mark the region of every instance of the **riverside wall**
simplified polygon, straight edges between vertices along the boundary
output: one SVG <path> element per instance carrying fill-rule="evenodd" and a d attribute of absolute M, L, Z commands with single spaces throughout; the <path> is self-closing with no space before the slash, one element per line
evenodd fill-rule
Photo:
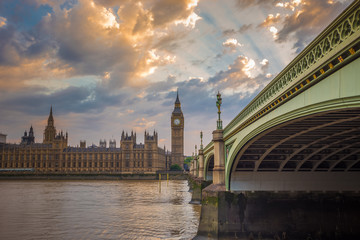
<path fill-rule="evenodd" d="M 63 173 L 59 174 L 55 173 L 51 174 L 27 173 L 0 173 L 0 180 L 168 180 L 166 179 L 173 180 L 187 180 L 187 174 L 180 172 L 164 172 L 159 173 L 145 174 L 113 174 L 109 173 L 105 174 L 86 174 L 82 173 L 76 174 L 77 173 L 65 174 Z"/>
<path fill-rule="evenodd" d="M 360 239 L 360 194 L 355 192 L 243 192 L 233 192 L 225 191 L 223 186 L 210 185 L 202 191 L 201 214 L 198 232 L 194 240 L 211 239 L 230 239 L 263 240 L 267 239 L 276 240 L 334 240 L 347 239 L 351 240 Z"/>

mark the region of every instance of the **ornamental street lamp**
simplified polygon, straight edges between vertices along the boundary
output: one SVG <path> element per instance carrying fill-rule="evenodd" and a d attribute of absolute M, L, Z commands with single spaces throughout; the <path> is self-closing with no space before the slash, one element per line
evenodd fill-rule
<path fill-rule="evenodd" d="M 218 116 L 217 125 L 217 129 L 220 130 L 222 129 L 222 121 L 220 116 L 221 114 L 220 108 L 222 103 L 222 100 L 220 92 L 218 92 L 217 96 L 217 100 L 216 105 L 218 109 Z"/>

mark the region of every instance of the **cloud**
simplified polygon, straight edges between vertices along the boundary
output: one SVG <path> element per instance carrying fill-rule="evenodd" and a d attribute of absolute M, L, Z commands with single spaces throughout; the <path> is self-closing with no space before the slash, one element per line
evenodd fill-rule
<path fill-rule="evenodd" d="M 234 35 L 239 33 L 242 34 L 246 32 L 252 28 L 254 26 L 251 24 L 244 24 L 237 30 L 233 29 L 229 29 L 223 30 L 222 35 L 225 36 L 234 36 Z"/>
<path fill-rule="evenodd" d="M 142 118 L 138 118 L 134 120 L 133 125 L 134 130 L 137 132 L 142 132 L 148 129 L 150 129 L 156 126 L 156 121 L 152 121 L 143 117 Z"/>
<path fill-rule="evenodd" d="M 294 11 L 296 8 L 297 7 L 301 4 L 302 4 L 302 1 L 300 0 L 291 0 L 293 1 L 285 2 L 280 2 L 276 3 L 276 6 L 279 7 L 290 9 L 292 11 Z"/>
<path fill-rule="evenodd" d="M 157 0 L 151 8 L 151 12 L 153 13 L 154 22 L 154 26 L 158 27 L 159 26 L 163 26 L 173 22 L 180 21 L 184 21 L 188 20 L 190 25 L 190 23 L 196 14 L 194 15 L 193 9 L 197 6 L 197 1 L 185 0 Z"/>
<path fill-rule="evenodd" d="M 238 42 L 237 39 L 231 38 L 228 39 L 222 43 L 223 46 L 230 49 L 231 52 L 236 52 L 236 51 L 238 47 L 242 47 L 243 45 Z"/>
<path fill-rule="evenodd" d="M 265 59 L 260 63 L 261 67 L 257 66 L 254 60 L 245 56 L 238 56 L 234 63 L 228 66 L 228 69 L 225 71 L 220 71 L 212 77 L 207 81 L 214 86 L 212 88 L 221 89 L 228 95 L 233 95 L 239 94 L 244 96 L 252 94 L 263 87 L 267 82 L 266 78 L 264 73 L 267 69 L 269 62 Z"/>
<path fill-rule="evenodd" d="M 38 22 L 31 30 L 16 29 L 8 24 L 0 27 L 0 67 L 10 66 L 14 69 L 6 68 L 3 74 L 9 77 L 14 82 L 31 82 L 49 78 L 61 80 L 64 76 L 68 77 L 85 76 L 89 75 L 96 76 L 102 81 L 102 86 L 113 90 L 125 86 L 138 87 L 148 83 L 146 77 L 160 67 L 174 63 L 176 56 L 169 52 L 180 46 L 176 43 L 192 29 L 200 18 L 194 11 L 198 1 L 191 0 L 173 1 L 148 1 L 144 4 L 132 1 L 93 1 L 82 0 L 71 4 L 65 1 L 38 0 L 35 7 L 47 6 L 51 9 Z M 20 69 L 25 66 L 38 66 L 32 74 L 21 76 Z M 150 57 L 154 51 L 159 58 L 155 60 Z M 6 21 L 5 17 L 0 19 Z M 180 30 L 180 25 L 184 26 Z"/>
<path fill-rule="evenodd" d="M 281 2 L 278 0 L 236 0 L 236 6 L 241 9 L 250 7 L 259 6 L 267 8 L 269 8 L 273 6 L 279 2 Z"/>
<path fill-rule="evenodd" d="M 281 18 L 281 17 L 280 13 L 278 13 L 274 16 L 273 14 L 269 14 L 267 18 L 262 22 L 264 23 L 259 24 L 258 27 L 269 27 L 280 22 Z"/>
<path fill-rule="evenodd" d="M 175 25 L 182 24 L 187 27 L 189 27 L 193 29 L 195 26 L 197 21 L 201 19 L 202 18 L 197 15 L 197 14 L 193 12 L 194 13 L 191 13 L 188 17 L 188 18 L 180 20 L 175 21 Z"/>
<path fill-rule="evenodd" d="M 349 1 L 339 1 L 317 0 L 309 0 L 305 2 L 297 1 L 292 1 L 287 4 L 277 4 L 276 6 L 290 9 L 292 14 L 285 16 L 282 20 L 282 26 L 278 28 L 277 36 L 276 40 L 278 43 L 282 43 L 286 41 L 295 40 L 294 48 L 299 52 L 318 34 L 323 30 L 324 26 L 328 25 L 334 18 L 340 14 L 343 9 L 349 4 Z"/>
<path fill-rule="evenodd" d="M 5 27 L 7 23 L 7 19 L 3 17 L 0 16 L 0 28 L 4 27 L 4 25 Z"/>

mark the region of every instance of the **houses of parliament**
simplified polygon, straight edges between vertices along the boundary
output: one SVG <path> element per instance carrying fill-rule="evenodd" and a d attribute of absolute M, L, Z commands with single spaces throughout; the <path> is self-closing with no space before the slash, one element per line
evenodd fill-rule
<path fill-rule="evenodd" d="M 178 94 L 177 95 L 174 108 L 171 117 L 171 140 L 172 152 L 166 151 L 165 147 L 163 148 L 158 147 L 158 132 L 149 133 L 145 130 L 144 137 L 144 143 L 137 144 L 135 132 L 128 133 L 123 131 L 121 135 L 119 148 L 116 144 L 116 140 L 110 140 L 108 146 L 106 140 L 100 140 L 99 146 L 94 145 L 87 147 L 85 141 L 80 141 L 80 146 L 76 147 L 68 146 L 69 133 L 57 132 L 51 106 L 47 124 L 44 131 L 43 143 L 35 143 L 35 134 L 31 126 L 29 132 L 25 132 L 20 144 L 12 144 L 6 143 L 6 135 L 1 134 L 0 149 L 0 170 L 5 171 L 31 171 L 41 173 L 125 173 L 133 174 L 134 173 L 155 173 L 159 170 L 168 170 L 172 164 L 177 164 L 182 167 L 184 155 L 184 119 Z"/>

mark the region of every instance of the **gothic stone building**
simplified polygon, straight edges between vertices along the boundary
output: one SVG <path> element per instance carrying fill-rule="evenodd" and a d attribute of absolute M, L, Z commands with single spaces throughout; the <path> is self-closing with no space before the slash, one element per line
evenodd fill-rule
<path fill-rule="evenodd" d="M 0 143 L 0 170 L 31 171 L 42 173 L 52 173 L 56 172 L 61 173 L 154 173 L 159 170 L 167 170 L 173 162 L 182 166 L 183 160 L 183 143 L 184 119 L 181 111 L 179 98 L 177 97 L 173 113 L 171 119 L 173 155 L 163 148 L 158 148 L 158 134 L 154 131 L 152 135 L 145 131 L 144 136 L 144 143 L 136 144 L 136 133 L 127 134 L 123 131 L 121 135 L 120 147 L 116 147 L 116 140 L 110 140 L 108 148 L 105 141 L 101 141 L 99 146 L 93 146 L 86 147 L 86 142 L 80 141 L 80 147 L 72 147 L 68 146 L 68 133 L 57 132 L 54 123 L 53 113 L 51 107 L 48 119 L 48 123 L 44 131 L 43 143 L 35 143 L 35 138 L 32 126 L 29 133 L 25 132 L 20 144 L 12 144 Z"/>

